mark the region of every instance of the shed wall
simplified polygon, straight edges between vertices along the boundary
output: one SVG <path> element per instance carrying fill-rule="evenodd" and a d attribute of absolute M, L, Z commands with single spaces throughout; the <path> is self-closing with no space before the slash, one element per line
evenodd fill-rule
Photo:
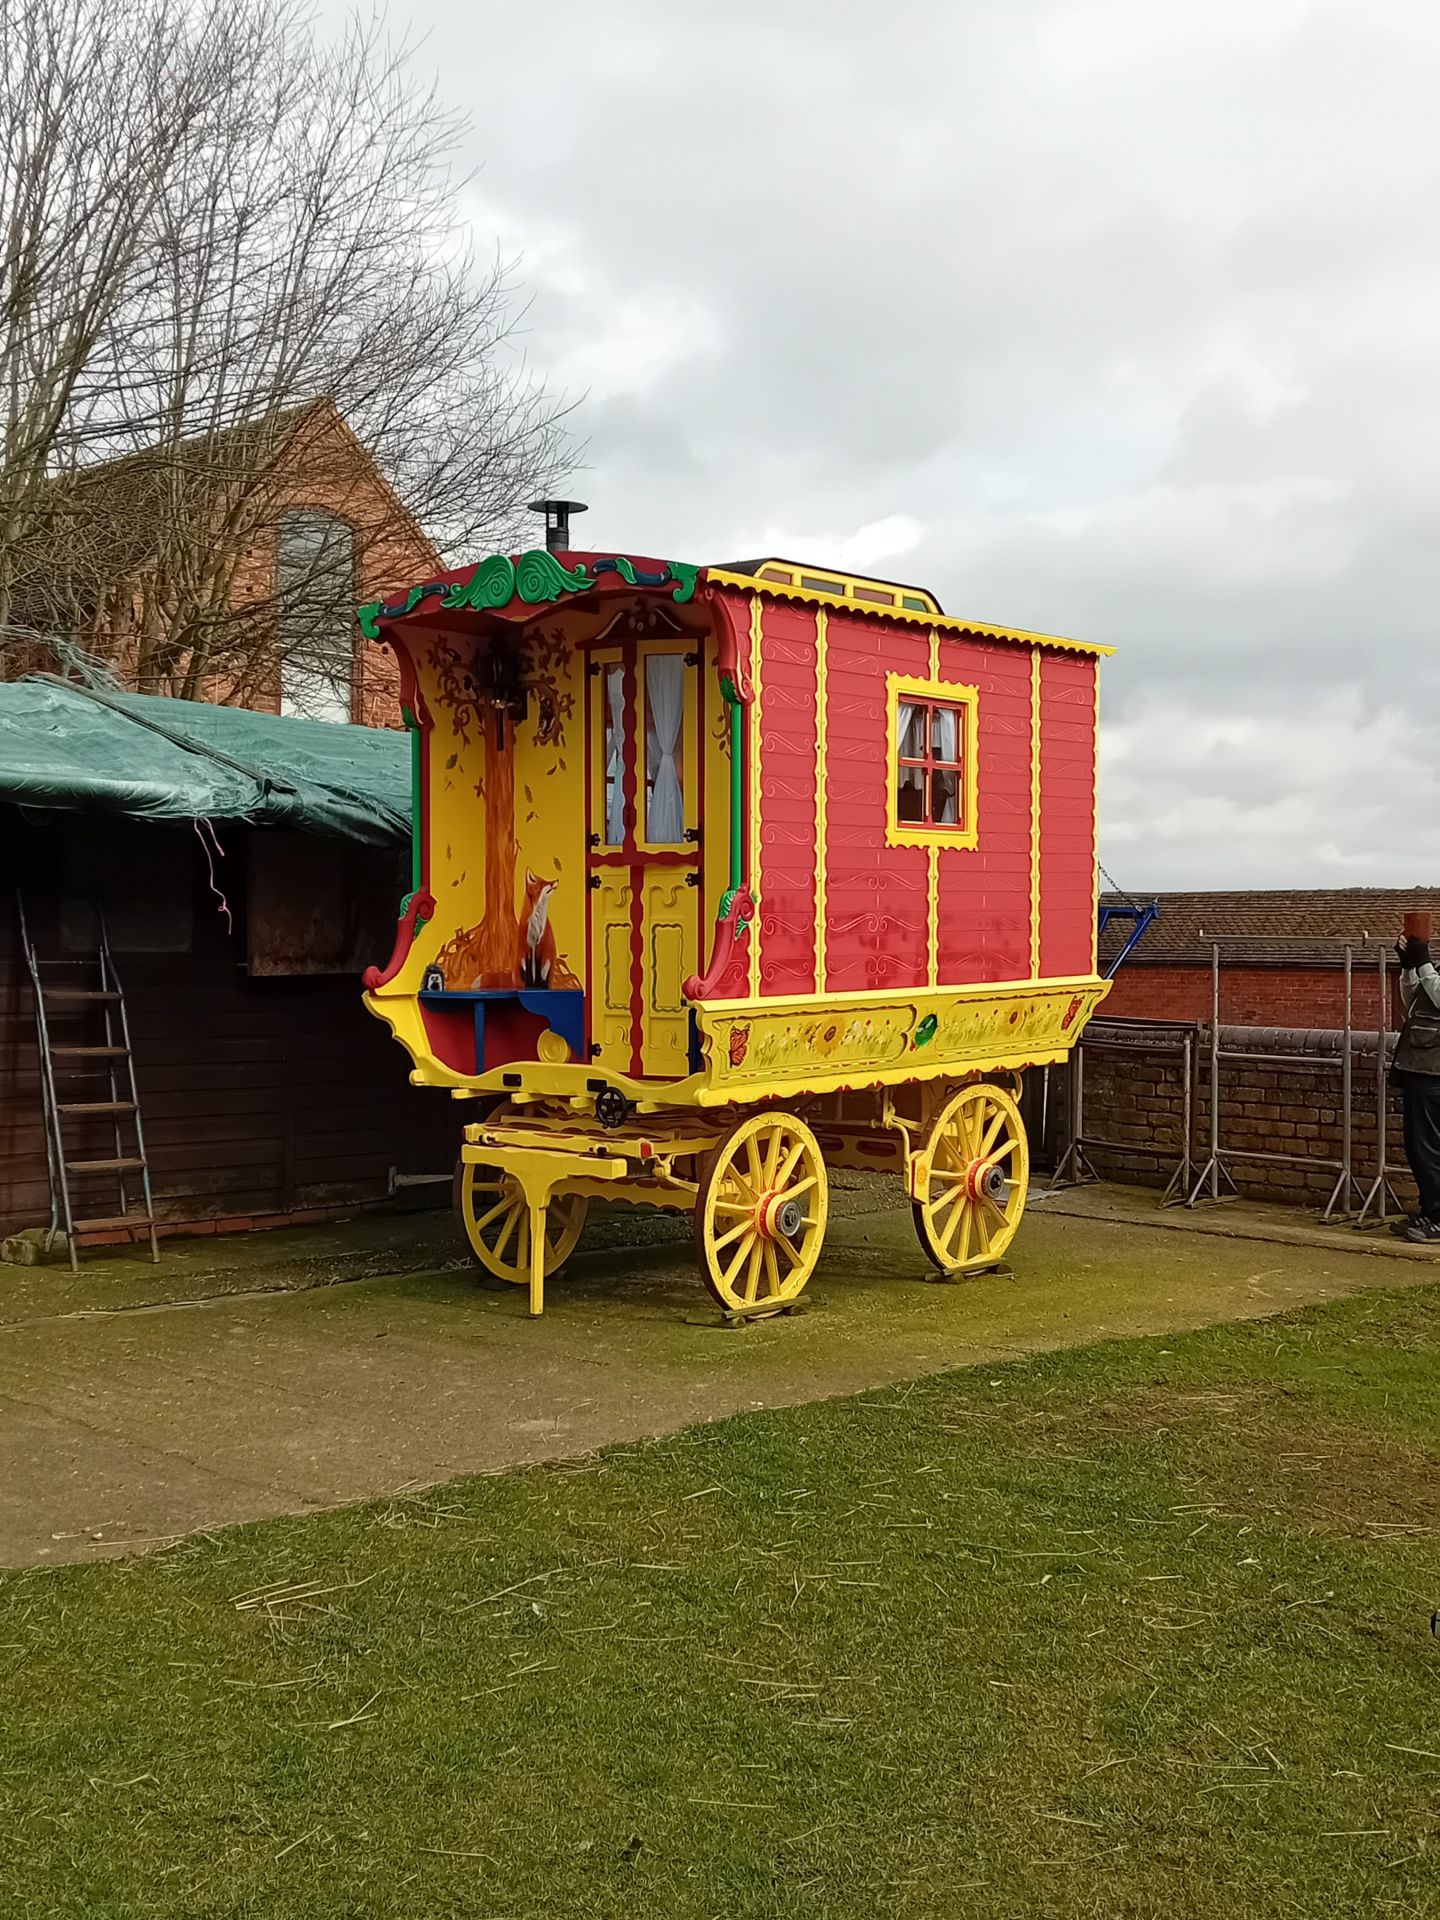
<path fill-rule="evenodd" d="M 134 841 L 152 876 L 152 917 L 173 947 L 177 928 L 190 928 L 188 951 L 116 953 L 126 997 L 158 1219 L 185 1226 L 278 1224 L 297 1213 L 384 1200 L 391 1166 L 403 1172 L 442 1172 L 455 1160 L 460 1114 L 443 1096 L 408 1085 L 405 1057 L 364 1008 L 353 976 L 253 979 L 246 969 L 245 835 L 228 835 L 214 875 L 230 909 L 233 931 L 211 893 L 197 838 L 186 830 L 127 823 L 106 829 Z M 41 953 L 58 954 L 66 874 L 87 871 L 85 838 L 98 828 L 87 816 L 47 830 L 21 825 L 13 814 L 4 821 L 0 918 L 0 1233 L 47 1222 L 49 1203 L 33 1002 L 18 939 L 12 888 L 23 883 L 34 937 Z M 116 1212 L 113 1183 L 77 1193 L 77 1216 Z M 77 1158 L 114 1152 L 104 1125 L 73 1137 Z M 392 911 L 388 860 L 381 854 L 374 880 Z"/>

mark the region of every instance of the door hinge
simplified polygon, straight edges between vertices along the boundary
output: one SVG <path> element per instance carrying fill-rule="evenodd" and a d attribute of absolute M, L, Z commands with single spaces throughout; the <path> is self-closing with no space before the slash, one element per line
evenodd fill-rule
<path fill-rule="evenodd" d="M 602 884 L 602 876 L 598 873 L 593 873 L 589 876 L 588 883 L 590 890 L 599 890 Z"/>
<path fill-rule="evenodd" d="M 685 829 L 684 838 L 687 843 L 698 845 L 702 839 L 702 830 L 698 827 Z"/>
<path fill-rule="evenodd" d="M 702 875 L 697 871 L 692 870 L 686 874 L 686 884 L 693 888 L 698 888 L 702 883 Z"/>

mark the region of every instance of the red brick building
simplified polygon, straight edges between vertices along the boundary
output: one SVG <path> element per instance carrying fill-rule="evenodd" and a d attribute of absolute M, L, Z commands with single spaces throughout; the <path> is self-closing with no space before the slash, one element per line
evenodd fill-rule
<path fill-rule="evenodd" d="M 359 638 L 353 608 L 442 571 L 441 556 L 331 401 L 323 399 L 168 450 L 143 451 L 96 467 L 56 490 L 55 513 L 33 542 L 18 599 L 23 624 L 38 633 L 65 634 L 128 689 L 324 720 L 400 726 L 397 670 L 388 649 Z M 232 558 L 218 569 L 218 601 L 191 616 L 209 636 L 201 653 L 173 644 L 173 573 L 190 574 L 209 543 Z M 0 680 L 67 668 L 67 662 L 38 639 L 0 655 Z"/>
<path fill-rule="evenodd" d="M 1341 1028 L 1344 1010 L 1344 942 L 1353 942 L 1352 1019 L 1356 1028 L 1375 1028 L 1378 994 L 1377 951 L 1391 955 L 1405 912 L 1440 907 L 1440 890 L 1351 888 L 1162 894 L 1157 897 L 1161 914 L 1119 970 L 1103 1010 L 1106 1017 L 1208 1021 L 1211 1013 L 1213 943 L 1221 942 L 1221 1022 L 1229 1025 L 1292 1028 Z M 1121 945 L 1128 929 L 1121 922 L 1109 929 L 1102 944 L 1101 963 Z M 1121 904 L 1120 895 L 1103 895 L 1102 904 Z"/>

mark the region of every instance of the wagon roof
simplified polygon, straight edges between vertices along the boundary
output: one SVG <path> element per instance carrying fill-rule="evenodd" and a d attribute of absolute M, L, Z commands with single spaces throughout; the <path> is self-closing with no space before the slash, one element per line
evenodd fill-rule
<path fill-rule="evenodd" d="M 675 601 L 691 601 L 700 584 L 848 612 L 853 615 L 939 631 L 1099 656 L 1112 654 L 1114 648 L 1024 629 L 944 615 L 933 595 L 921 589 L 781 560 L 700 565 L 633 555 L 536 550 L 513 556 L 500 554 L 410 588 L 391 600 L 376 600 L 356 610 L 360 630 L 369 639 L 379 639 L 385 626 L 414 618 L 417 624 L 447 626 L 482 613 L 516 620 L 577 593 L 638 588 L 662 593 Z"/>
<path fill-rule="evenodd" d="M 800 602 L 955 635 L 968 635 L 1102 656 L 1113 654 L 1115 648 L 1010 626 L 996 625 L 944 614 L 934 596 L 922 589 L 843 574 L 835 570 L 781 560 L 705 567 L 703 577 L 710 585 L 726 586 L 792 602 Z"/>

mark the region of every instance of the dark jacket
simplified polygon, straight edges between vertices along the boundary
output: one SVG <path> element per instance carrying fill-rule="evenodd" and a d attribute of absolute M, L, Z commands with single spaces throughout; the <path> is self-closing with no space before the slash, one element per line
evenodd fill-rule
<path fill-rule="evenodd" d="M 1411 989 L 1407 990 L 1402 979 L 1402 993 L 1408 997 L 1406 1017 L 1393 1059 L 1393 1071 L 1400 1073 L 1440 1076 L 1440 1009 L 1431 998 L 1427 986 L 1433 984 L 1440 992 L 1440 981 L 1433 968 L 1426 966 Z"/>

